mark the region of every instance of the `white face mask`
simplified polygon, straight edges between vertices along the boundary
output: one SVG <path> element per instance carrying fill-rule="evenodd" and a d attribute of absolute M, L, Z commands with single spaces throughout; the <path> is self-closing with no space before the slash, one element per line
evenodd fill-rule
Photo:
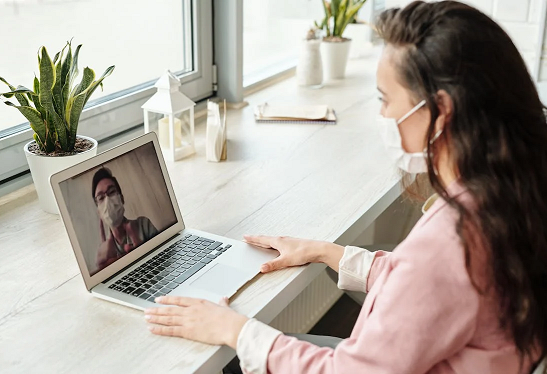
<path fill-rule="evenodd" d="M 112 196 L 106 196 L 102 202 L 98 206 L 98 210 L 102 220 L 107 226 L 111 228 L 119 226 L 123 220 L 125 211 L 120 194 L 116 194 Z"/>
<path fill-rule="evenodd" d="M 423 100 L 419 103 L 406 114 L 398 120 L 391 118 L 387 118 L 379 115 L 377 119 L 377 123 L 380 127 L 381 136 L 390 155 L 394 160 L 399 168 L 409 173 L 422 173 L 427 172 L 427 168 L 425 150 L 423 152 L 409 153 L 405 152 L 402 146 L 402 141 L 399 130 L 399 125 L 405 120 L 426 104 L 426 100 Z M 431 143 L 436 140 L 443 130 L 441 130 L 432 138 Z"/>

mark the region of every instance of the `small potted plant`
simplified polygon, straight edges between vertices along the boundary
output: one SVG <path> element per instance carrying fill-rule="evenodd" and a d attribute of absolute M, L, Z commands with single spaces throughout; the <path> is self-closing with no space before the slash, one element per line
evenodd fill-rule
<path fill-rule="evenodd" d="M 325 34 L 321 48 L 321 52 L 323 60 L 323 69 L 325 78 L 338 79 L 344 77 L 351 43 L 351 40 L 342 36 L 346 28 L 355 18 L 358 12 L 367 0 L 333 0 L 329 2 L 321 0 L 325 11 L 325 16 L 320 24 L 316 23 L 316 27 L 324 30 Z"/>
<path fill-rule="evenodd" d="M 0 94 L 0 98 L 6 105 L 16 108 L 28 120 L 33 131 L 33 140 L 25 145 L 24 149 L 42 209 L 50 213 L 59 212 L 48 180 L 51 175 L 97 154 L 97 140 L 77 134 L 80 115 L 85 105 L 97 87 L 101 86 L 104 79 L 112 73 L 114 66 L 107 68 L 101 77 L 97 79 L 93 70 L 87 67 L 84 69 L 82 79 L 76 83 L 78 73 L 78 57 L 81 46 L 80 44 L 72 54 L 71 41 L 51 59 L 45 47 L 41 47 L 38 52 L 39 76 L 34 78 L 33 90 L 20 86 L 15 87 L 0 76 L 0 80 L 8 86 L 10 91 Z M 14 97 L 19 105 L 7 100 Z"/>

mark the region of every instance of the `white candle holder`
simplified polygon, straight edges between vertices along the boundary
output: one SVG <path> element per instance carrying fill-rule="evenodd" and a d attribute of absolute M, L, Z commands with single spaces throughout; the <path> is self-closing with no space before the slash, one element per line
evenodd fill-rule
<path fill-rule="evenodd" d="M 165 158 L 170 161 L 176 161 L 195 153 L 194 130 L 194 109 L 195 103 L 180 92 L 180 80 L 168 70 L 155 84 L 157 91 L 142 107 L 144 114 L 144 129 L 145 133 L 150 132 L 150 116 L 157 118 L 157 113 L 164 116 L 158 120 L 157 132 L 160 144 L 162 150 Z"/>

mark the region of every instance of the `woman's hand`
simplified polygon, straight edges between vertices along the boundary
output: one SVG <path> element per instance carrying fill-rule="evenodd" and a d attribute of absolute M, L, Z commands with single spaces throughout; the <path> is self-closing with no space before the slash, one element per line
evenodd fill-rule
<path fill-rule="evenodd" d="M 157 303 L 174 306 L 172 307 L 151 308 L 145 311 L 145 319 L 150 323 L 149 330 L 156 335 L 175 336 L 210 344 L 217 345 L 224 344 L 236 349 L 237 341 L 240 331 L 249 318 L 232 310 L 228 305 L 228 298 L 223 298 L 218 305 L 207 300 L 175 296 L 166 296 L 155 299 Z"/>
<path fill-rule="evenodd" d="M 343 254 L 344 247 L 332 243 L 320 241 L 300 239 L 288 237 L 255 236 L 245 235 L 244 238 L 247 243 L 261 247 L 275 249 L 280 253 L 280 256 L 262 265 L 261 272 L 265 273 L 284 268 L 293 266 L 297 266 L 315 262 L 322 262 L 333 268 L 334 270 L 338 271 L 338 264 Z"/>

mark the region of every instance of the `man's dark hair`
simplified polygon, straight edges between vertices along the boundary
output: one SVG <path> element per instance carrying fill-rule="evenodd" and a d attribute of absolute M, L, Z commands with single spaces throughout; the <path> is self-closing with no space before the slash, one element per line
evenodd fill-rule
<path fill-rule="evenodd" d="M 119 192 L 122 198 L 122 202 L 124 202 L 123 195 L 121 188 L 116 178 L 112 176 L 112 175 L 111 171 L 107 168 L 103 167 L 104 168 L 101 168 L 94 174 L 92 182 L 92 197 L 96 204 L 95 195 L 96 189 L 99 182 L 104 179 L 108 179 L 112 180 L 116 188 Z"/>

